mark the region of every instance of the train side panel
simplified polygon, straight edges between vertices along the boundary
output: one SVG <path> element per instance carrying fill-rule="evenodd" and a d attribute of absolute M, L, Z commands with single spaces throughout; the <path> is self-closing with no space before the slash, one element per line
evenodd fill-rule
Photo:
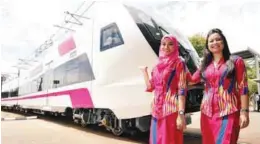
<path fill-rule="evenodd" d="M 111 3 L 98 3 L 96 6 L 95 21 L 94 46 L 93 63 L 94 65 L 93 70 L 95 74 L 95 79 L 93 82 L 93 91 L 92 96 L 95 108 L 108 108 L 112 110 L 119 119 L 123 119 L 139 117 L 147 115 L 150 115 L 150 105 L 153 95 L 145 92 L 145 87 L 143 78 L 138 66 L 146 65 L 151 68 L 156 63 L 157 57 L 154 53 L 131 17 L 122 5 Z M 115 28 L 118 36 L 119 34 L 119 45 L 113 45 L 109 47 L 105 47 L 106 32 Z M 93 11 L 95 11 L 95 7 L 93 7 Z"/>

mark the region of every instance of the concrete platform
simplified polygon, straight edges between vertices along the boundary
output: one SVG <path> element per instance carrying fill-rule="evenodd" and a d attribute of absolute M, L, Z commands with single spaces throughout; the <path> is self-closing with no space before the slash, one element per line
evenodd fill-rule
<path fill-rule="evenodd" d="M 9 121 L 1 121 L 2 128 L 1 126 L 2 134 L 2 144 L 56 144 L 58 143 L 69 144 L 73 143 L 78 144 L 135 144 L 148 144 L 148 135 L 143 135 L 139 137 L 127 137 L 129 136 L 121 137 L 117 137 L 108 132 L 104 130 L 97 129 L 93 129 L 88 127 L 87 128 L 83 128 L 73 123 L 70 123 L 66 121 L 50 119 L 46 118 L 47 119 L 41 119 L 36 119 L 21 121 L 17 120 Z M 200 133 L 200 129 L 190 129 L 185 132 L 184 137 L 184 144 L 201 144 Z M 10 118 L 15 117 L 20 117 L 23 115 L 13 114 L 14 113 L 1 112 L 2 117 L 6 117 Z"/>
<path fill-rule="evenodd" d="M 250 123 L 248 127 L 244 129 L 241 129 L 240 132 L 238 143 L 239 144 L 259 144 L 260 138 L 260 112 L 256 112 L 250 111 Z M 191 117 L 192 117 L 192 124 L 187 126 L 189 130 L 190 129 L 200 129 L 200 112 L 195 112 L 197 113 L 193 113 Z"/>
<path fill-rule="evenodd" d="M 93 130 L 84 129 L 76 125 L 67 124 L 61 123 L 57 123 L 45 120 L 39 119 L 32 119 L 34 120 L 16 121 L 1 121 L 2 140 L 2 144 L 56 144 L 60 143 L 65 144 L 100 144 L 104 143 L 109 144 L 129 144 L 142 143 L 140 142 L 136 142 L 130 141 L 126 139 L 114 137 L 112 134 L 101 132 L 96 132 Z"/>
<path fill-rule="evenodd" d="M 26 120 L 37 119 L 37 116 L 27 116 L 18 114 L 12 113 L 1 111 L 1 121 L 5 121 L 18 120 Z"/>

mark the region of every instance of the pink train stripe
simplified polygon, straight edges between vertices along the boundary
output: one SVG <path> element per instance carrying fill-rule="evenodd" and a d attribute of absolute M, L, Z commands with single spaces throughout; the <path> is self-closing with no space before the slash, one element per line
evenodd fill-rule
<path fill-rule="evenodd" d="M 76 48 L 76 47 L 73 37 L 71 37 L 69 38 L 60 44 L 58 48 L 60 56 L 61 56 Z"/>
<path fill-rule="evenodd" d="M 72 103 L 72 107 L 75 108 L 93 108 L 94 106 L 89 92 L 88 89 L 84 88 L 80 88 L 80 89 L 69 90 L 65 91 L 55 92 L 46 94 L 36 95 L 25 97 L 18 97 L 10 99 L 1 99 L 1 101 L 10 101 L 19 100 L 34 99 L 46 97 L 51 97 L 58 96 L 69 95 Z"/>

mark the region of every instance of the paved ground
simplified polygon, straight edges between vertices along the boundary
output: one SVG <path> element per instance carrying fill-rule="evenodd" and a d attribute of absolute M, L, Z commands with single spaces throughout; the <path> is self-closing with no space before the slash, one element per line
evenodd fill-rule
<path fill-rule="evenodd" d="M 100 144 L 104 143 L 109 144 L 146 144 L 148 141 L 148 134 L 137 137 L 133 137 L 129 138 L 129 136 L 121 137 L 115 137 L 110 133 L 103 130 L 90 128 L 82 128 L 75 124 L 53 119 L 43 118 L 45 119 L 21 120 L 9 120 L 1 122 L 2 128 L 1 126 L 2 134 L 2 144 L 58 144 L 56 143 L 71 144 L 71 143 L 80 144 L 93 143 Z M 190 131 L 187 131 L 184 136 L 185 140 L 185 144 L 200 144 L 201 142 L 199 134 L 199 129 L 190 129 Z M 1 117 L 21 117 L 22 115 L 15 114 L 1 111 Z"/>
<path fill-rule="evenodd" d="M 251 110 L 250 115 L 250 124 L 247 128 L 243 129 L 241 129 L 239 137 L 238 144 L 259 144 L 260 138 L 260 112 L 252 112 Z M 196 129 L 200 127 L 200 112 L 197 112 L 192 115 L 192 124 L 188 126 L 188 128 L 192 128 Z"/>
<path fill-rule="evenodd" d="M 12 113 L 1 111 L 1 118 L 9 118 L 20 117 L 24 117 L 24 115 L 16 114 L 17 113 Z"/>
<path fill-rule="evenodd" d="M 48 119 L 34 119 L 32 120 L 17 120 L 3 121 L 1 122 L 2 138 L 2 143 L 5 144 L 58 144 L 56 143 L 71 144 L 71 143 L 80 144 L 93 143 L 100 144 L 104 143 L 109 144 L 143 144 L 147 143 L 147 136 L 137 137 L 133 138 L 125 137 L 116 137 L 109 133 L 103 130 L 99 130 L 91 128 L 82 128 L 74 124 L 58 120 Z M 250 114 L 251 122 L 249 127 L 242 130 L 239 139 L 239 144 L 258 144 L 260 137 L 260 130 L 259 126 L 260 118 L 260 113 L 252 112 Z M 200 116 L 200 112 L 192 114 L 192 118 L 193 124 L 189 125 L 184 137 L 184 144 L 201 144 L 200 129 L 199 122 Z M 14 113 L 1 112 L 1 117 L 20 117 L 23 115 L 13 114 Z"/>
<path fill-rule="evenodd" d="M 94 133 L 94 130 L 90 130 L 86 128 L 85 129 L 73 124 L 70 124 L 66 122 L 58 122 L 42 119 L 35 119 L 31 120 L 23 120 L 1 121 L 2 128 L 1 126 L 2 132 L 2 144 L 55 144 L 59 143 L 68 144 L 90 144 L 94 143 L 99 144 L 105 143 L 110 144 L 128 144 L 139 143 L 135 142 L 122 138 L 117 138 L 108 133 L 104 132 L 100 132 Z M 1 112 L 3 118 L 3 115 L 11 116 L 13 115 L 9 113 Z"/>

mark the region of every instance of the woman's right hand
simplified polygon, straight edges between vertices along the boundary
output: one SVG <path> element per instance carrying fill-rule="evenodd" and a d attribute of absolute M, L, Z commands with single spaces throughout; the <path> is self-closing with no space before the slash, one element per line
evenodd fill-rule
<path fill-rule="evenodd" d="M 176 121 L 176 123 L 177 129 L 182 131 L 186 129 L 186 124 L 185 115 L 179 115 L 179 113 Z"/>
<path fill-rule="evenodd" d="M 153 91 L 154 88 L 153 87 L 149 77 L 148 71 L 148 67 L 146 66 L 142 66 L 138 68 L 142 71 L 144 78 L 146 86 L 146 91 L 149 92 Z"/>
<path fill-rule="evenodd" d="M 139 69 L 144 73 L 148 73 L 148 70 L 147 72 L 148 68 L 147 66 L 140 66 Z"/>

